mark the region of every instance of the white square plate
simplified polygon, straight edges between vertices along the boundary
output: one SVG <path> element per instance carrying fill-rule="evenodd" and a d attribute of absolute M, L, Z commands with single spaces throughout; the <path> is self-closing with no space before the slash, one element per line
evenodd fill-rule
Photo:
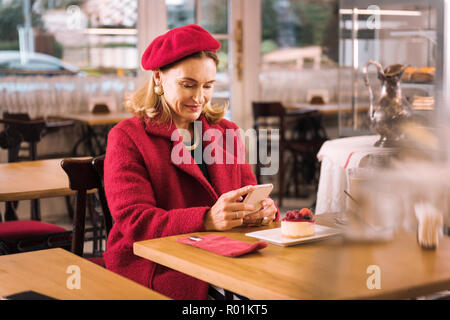
<path fill-rule="evenodd" d="M 341 234 L 342 232 L 341 230 L 320 225 L 315 224 L 315 232 L 314 236 L 293 239 L 282 237 L 281 228 L 270 229 L 248 233 L 244 234 L 247 236 L 257 238 L 271 243 L 276 245 L 285 246 L 290 246 L 326 238 Z"/>

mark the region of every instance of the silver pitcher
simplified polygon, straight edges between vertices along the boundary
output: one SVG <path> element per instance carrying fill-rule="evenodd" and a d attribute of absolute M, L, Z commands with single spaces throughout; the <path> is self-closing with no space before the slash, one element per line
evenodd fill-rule
<path fill-rule="evenodd" d="M 402 138 L 401 125 L 410 119 L 412 112 L 411 108 L 407 100 L 403 98 L 400 85 L 402 75 L 408 66 L 397 64 L 390 65 L 384 71 L 379 62 L 369 60 L 364 66 L 363 71 L 365 83 L 369 90 L 369 97 L 370 101 L 369 116 L 371 123 L 371 129 L 375 132 L 380 135 L 380 139 L 375 143 L 375 146 L 386 147 L 396 147 Z M 367 69 L 372 64 L 376 66 L 378 73 L 378 78 L 381 82 L 380 97 L 375 107 L 373 101 L 373 93 L 369 81 Z"/>

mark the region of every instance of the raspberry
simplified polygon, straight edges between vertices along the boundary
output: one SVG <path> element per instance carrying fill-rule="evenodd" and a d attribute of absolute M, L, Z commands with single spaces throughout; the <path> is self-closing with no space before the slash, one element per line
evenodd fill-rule
<path fill-rule="evenodd" d="M 312 217 L 313 215 L 313 214 L 311 210 L 307 208 L 302 208 L 300 211 L 300 212 L 303 216 L 307 214 L 311 215 Z"/>
<path fill-rule="evenodd" d="M 288 211 L 286 214 L 286 218 L 288 219 L 292 219 L 294 216 L 295 212 L 293 211 Z"/>
<path fill-rule="evenodd" d="M 311 210 L 307 208 L 303 208 L 299 210 L 292 210 L 287 212 L 284 219 L 282 220 L 301 221 L 308 221 L 312 222 L 314 220 L 314 216 Z"/>

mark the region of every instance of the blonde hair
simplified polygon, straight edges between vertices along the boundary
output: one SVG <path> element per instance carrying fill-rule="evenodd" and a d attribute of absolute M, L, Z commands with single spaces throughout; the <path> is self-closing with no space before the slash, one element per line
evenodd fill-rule
<path fill-rule="evenodd" d="M 165 99 L 163 95 L 157 95 L 154 90 L 156 85 L 153 76 L 144 86 L 125 98 L 125 108 L 139 118 L 149 117 L 148 118 L 156 121 L 161 124 L 169 124 L 172 120 L 172 110 Z M 218 123 L 224 116 L 228 107 L 228 105 L 221 106 L 216 104 L 212 106 L 210 102 L 203 107 L 201 114 L 204 115 L 208 122 L 213 123 Z M 216 53 L 209 51 L 200 51 L 160 68 L 162 72 L 189 58 L 195 58 L 208 57 L 214 60 L 217 66 L 219 62 Z"/>

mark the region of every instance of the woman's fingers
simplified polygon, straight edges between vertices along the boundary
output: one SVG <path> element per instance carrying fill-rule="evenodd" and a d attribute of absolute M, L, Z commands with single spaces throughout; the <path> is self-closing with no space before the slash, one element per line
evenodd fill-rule
<path fill-rule="evenodd" d="M 226 211 L 225 214 L 225 219 L 226 221 L 243 219 L 244 216 L 244 212 L 242 211 Z"/>
<path fill-rule="evenodd" d="M 273 206 L 271 205 L 275 205 L 274 204 L 273 198 L 272 200 L 269 196 L 268 198 L 264 199 L 261 204 L 262 204 L 262 206 L 263 208 Z"/>
<path fill-rule="evenodd" d="M 273 210 L 272 206 L 268 207 L 264 207 L 263 205 L 259 211 L 249 214 L 246 216 L 247 220 L 256 220 L 266 217 L 264 216 L 268 216 L 272 213 L 275 214 L 276 212 L 276 208 L 274 213 Z"/>
<path fill-rule="evenodd" d="M 256 208 L 254 205 L 240 202 L 236 202 L 232 203 L 228 203 L 224 206 L 224 210 L 231 212 L 237 211 L 241 211 L 252 212 L 256 210 Z"/>
<path fill-rule="evenodd" d="M 256 186 L 250 185 L 229 192 L 222 195 L 213 207 L 212 214 L 216 230 L 228 230 L 241 225 L 245 223 L 250 224 L 254 223 L 258 225 L 262 224 L 264 217 L 266 222 L 271 221 L 275 219 L 276 211 L 273 200 L 269 198 L 265 199 L 261 202 L 261 208 L 256 212 L 254 212 L 260 206 L 258 206 L 242 202 L 244 196 L 252 191 Z M 249 212 L 253 212 L 252 214 L 248 214 Z"/>
<path fill-rule="evenodd" d="M 243 224 L 243 219 L 241 218 L 242 219 L 230 220 L 228 223 L 230 229 L 235 227 L 240 226 Z"/>
<path fill-rule="evenodd" d="M 275 219 L 277 210 L 272 199 L 268 198 L 268 199 L 263 200 L 261 209 L 257 212 L 247 215 L 244 219 L 244 223 L 253 224 L 260 224 L 263 220 L 264 219 L 271 222 Z"/>
<path fill-rule="evenodd" d="M 243 219 L 241 218 L 239 219 L 234 219 L 226 220 L 222 220 L 217 223 L 217 230 L 222 231 L 230 230 L 231 229 L 235 227 L 240 226 L 243 224 Z"/>
<path fill-rule="evenodd" d="M 258 211 L 258 212 L 246 215 L 243 219 L 244 221 L 244 223 L 251 224 L 256 224 L 260 223 L 260 221 L 264 218 L 263 213 L 262 211 Z"/>
<path fill-rule="evenodd" d="M 254 189 L 254 186 L 250 185 L 249 185 L 229 192 L 224 194 L 224 200 L 228 201 L 229 202 L 235 202 L 241 197 L 247 194 Z"/>

